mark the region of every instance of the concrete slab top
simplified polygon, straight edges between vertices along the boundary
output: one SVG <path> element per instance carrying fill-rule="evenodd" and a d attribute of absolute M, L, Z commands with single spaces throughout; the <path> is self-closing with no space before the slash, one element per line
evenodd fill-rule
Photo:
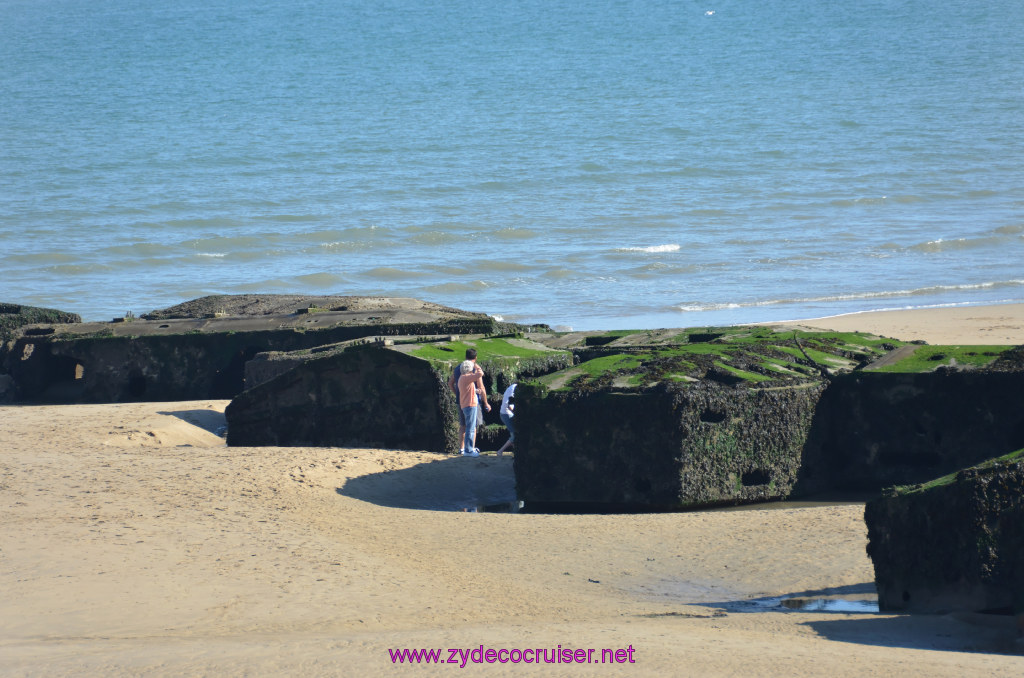
<path fill-rule="evenodd" d="M 895 350 L 888 353 L 877 360 L 864 367 L 864 371 L 873 371 L 886 366 L 894 364 L 912 356 L 920 346 L 911 344 L 900 347 Z"/>
<path fill-rule="evenodd" d="M 346 326 L 361 326 L 443 322 L 450 318 L 443 318 L 431 311 L 398 309 L 378 309 L 367 311 L 331 311 L 297 314 L 279 314 L 255 316 L 233 316 L 209 318 L 193 318 L 150 320 L 137 319 L 119 322 L 96 322 L 30 326 L 26 328 L 25 335 L 86 335 L 103 333 L 114 336 L 143 336 L 172 335 L 190 333 L 216 333 L 269 331 L 286 329 L 305 330 L 323 329 Z"/>

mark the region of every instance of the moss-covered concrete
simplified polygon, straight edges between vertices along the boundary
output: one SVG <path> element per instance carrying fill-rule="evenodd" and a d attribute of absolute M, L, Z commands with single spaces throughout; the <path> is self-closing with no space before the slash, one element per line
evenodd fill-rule
<path fill-rule="evenodd" d="M 223 317 L 283 315 L 331 312 L 368 313 L 418 312 L 427 314 L 439 321 L 472 317 L 485 320 L 486 314 L 471 312 L 411 298 L 374 296 L 258 294 L 238 294 L 234 295 L 211 295 L 184 302 L 168 308 L 152 311 L 140 317 L 150 320 L 189 319 Z"/>
<path fill-rule="evenodd" d="M 77 314 L 49 308 L 36 307 L 12 303 L 0 303 L 0 348 L 16 337 L 18 329 L 33 324 L 57 324 L 80 323 L 82 318 Z"/>
<path fill-rule="evenodd" d="M 868 367 L 872 371 L 891 373 L 920 373 L 934 370 L 940 367 L 966 369 L 987 367 L 996 361 L 1009 348 L 1005 346 L 989 345 L 949 345 L 925 346 L 908 346 L 908 351 L 897 360 L 875 367 Z"/>
<path fill-rule="evenodd" d="M 675 508 L 787 498 L 803 493 L 840 489 L 876 490 L 886 484 L 917 483 L 1024 445 L 1024 348 L 924 346 L 874 335 L 759 326 L 565 333 L 495 321 L 488 316 L 406 299 L 338 297 L 313 299 L 251 296 L 203 298 L 153 315 L 153 320 L 125 318 L 120 322 L 53 324 L 13 329 L 0 390 L 28 401 L 97 402 L 237 397 L 230 410 L 232 444 L 371 444 L 412 449 L 457 450 L 455 401 L 444 384 L 469 347 L 477 349 L 491 408 L 481 446 L 496 446 L 507 438 L 497 413 L 502 391 L 518 381 L 516 473 L 521 498 L 534 503 L 614 504 L 655 508 Z"/>
<path fill-rule="evenodd" d="M 868 553 L 873 561 L 881 611 L 936 613 L 955 611 L 990 611 L 1024 615 L 1024 450 L 1020 450 L 933 482 L 890 490 L 886 495 L 867 504 L 865 512 L 869 540 Z"/>
<path fill-rule="evenodd" d="M 520 333 L 506 336 L 486 336 L 468 337 L 455 341 L 430 342 L 418 344 L 396 343 L 393 350 L 403 351 L 428 362 L 441 372 L 450 373 L 454 367 L 465 359 L 466 350 L 473 347 L 477 352 L 477 362 L 485 372 L 484 384 L 490 398 L 499 398 L 509 385 L 525 378 L 536 378 L 571 367 L 574 359 L 572 353 L 547 347 Z"/>
<path fill-rule="evenodd" d="M 536 503 L 643 504 L 675 508 L 787 498 L 827 490 L 876 491 L 894 482 L 913 482 L 973 463 L 1024 442 L 1024 370 L 1011 347 L 928 347 L 865 334 L 735 327 L 678 331 L 622 332 L 566 337 L 553 335 L 549 341 L 570 347 L 581 362 L 567 369 L 538 378 L 533 386 L 519 389 L 516 473 L 522 499 Z M 919 348 L 927 355 L 963 356 L 955 365 L 933 360 L 905 361 Z M 864 370 L 886 362 L 897 367 L 896 373 Z"/>
<path fill-rule="evenodd" d="M 457 432 L 451 422 L 457 422 L 454 405 L 443 376 L 425 362 L 397 352 L 375 347 L 345 351 L 306 361 L 282 375 L 238 395 L 226 409 L 229 445 L 271 445 L 294 446 L 308 445 L 381 447 L 390 449 L 449 450 L 456 445 Z"/>
<path fill-rule="evenodd" d="M 13 402 L 19 395 L 15 376 L 8 374 L 9 368 L 8 356 L 15 346 L 16 340 L 21 335 L 44 336 L 53 332 L 52 328 L 44 325 L 56 325 L 80 323 L 82 319 L 78 314 L 47 308 L 29 306 L 12 303 L 0 303 L 0 403 Z M 41 323 L 44 327 L 29 327 Z"/>
<path fill-rule="evenodd" d="M 832 354 L 858 354 L 860 360 L 870 360 L 907 343 L 896 339 L 856 332 L 828 332 L 800 327 L 777 328 L 770 326 L 730 326 L 678 329 L 597 331 L 569 333 L 544 333 L 544 343 L 555 343 L 561 348 L 581 351 L 589 348 L 615 351 L 659 347 L 708 344 L 733 346 L 767 344 L 796 347 L 796 340 L 805 346 Z"/>
<path fill-rule="evenodd" d="M 553 390 L 578 390 L 599 389 L 611 386 L 632 387 L 651 387 L 661 382 L 678 383 L 710 379 L 729 384 L 744 382 L 766 386 L 780 386 L 807 379 L 814 380 L 859 369 L 881 358 L 906 343 L 861 333 L 830 333 L 802 330 L 777 331 L 769 327 L 698 328 L 691 330 L 628 331 L 578 336 L 568 347 L 576 353 L 580 362 L 569 374 L 553 374 L 541 381 Z M 564 344 L 563 337 L 552 336 L 550 342 Z"/>
<path fill-rule="evenodd" d="M 883 485 L 933 476 L 938 470 L 958 468 L 1024 436 L 1021 369 L 934 369 L 918 374 L 862 371 L 913 344 L 856 333 L 778 332 L 762 327 L 613 333 L 612 341 L 587 342 L 587 336 L 573 338 L 569 350 L 553 350 L 565 338 L 551 333 L 502 336 L 465 336 L 445 341 L 426 341 L 427 337 L 399 337 L 379 349 L 401 353 L 415 360 L 401 369 L 428 369 L 443 383 L 471 346 L 476 349 L 493 409 L 481 444 L 497 446 L 507 438 L 496 413 L 502 390 L 518 380 L 516 472 L 520 498 L 534 505 L 555 504 L 680 508 L 781 499 L 812 492 L 842 489 L 880 489 Z M 328 357 L 359 348 L 349 343 L 266 356 L 280 373 L 310 362 L 312 371 L 322 371 Z M 454 399 L 435 408 L 446 413 L 445 432 L 423 440 L 444 440 L 447 452 L 456 450 Z M 246 396 L 277 399 L 284 393 L 280 377 Z M 287 416 L 319 418 L 321 406 L 311 399 Z M 1012 366 L 1004 346 L 985 357 Z M 334 374 L 351 382 L 369 378 L 357 370 Z M 267 435 L 262 444 L 282 444 L 282 439 Z M 412 398 L 433 399 L 429 388 Z M 327 444 L 342 444 L 336 434 Z M 260 426 L 270 420 L 261 412 Z"/>
<path fill-rule="evenodd" d="M 803 446 L 823 384 L 813 382 L 776 388 L 754 389 L 708 381 L 690 386 L 663 383 L 648 389 L 621 390 L 553 391 L 538 383 L 521 385 L 517 389 L 517 432 L 515 470 L 520 498 L 533 505 L 604 505 L 668 509 L 770 500 L 788 497 L 797 479 Z"/>
<path fill-rule="evenodd" d="M 466 347 L 476 348 L 492 407 L 487 423 L 491 425 L 486 441 L 501 435 L 497 411 L 502 391 L 507 384 L 572 364 L 570 352 L 553 350 L 512 334 L 505 337 L 470 336 L 456 340 L 425 342 L 413 337 L 399 337 L 387 342 L 353 342 L 287 353 L 265 354 L 248 366 L 260 363 L 262 374 L 270 377 L 236 397 L 228 409 L 229 445 L 345 445 L 378 443 L 386 447 L 451 452 L 459 450 L 457 405 L 447 383 L 454 367 L 464 359 Z M 355 413 L 358 393 L 363 393 L 362 411 Z M 386 377 L 387 389 L 381 386 L 382 375 Z M 408 409 L 409 417 L 399 414 Z"/>
<path fill-rule="evenodd" d="M 323 313 L 149 320 L 137 319 L 113 323 L 85 323 L 21 330 L 11 344 L 5 365 L 14 381 L 18 399 L 31 402 L 113 402 L 131 400 L 173 400 L 233 397 L 244 388 L 244 364 L 258 353 L 269 351 L 291 351 L 374 336 L 494 334 L 522 332 L 528 327 L 499 322 L 486 315 L 420 307 L 398 307 L 393 303 L 379 310 L 362 304 L 357 310 L 327 311 Z"/>

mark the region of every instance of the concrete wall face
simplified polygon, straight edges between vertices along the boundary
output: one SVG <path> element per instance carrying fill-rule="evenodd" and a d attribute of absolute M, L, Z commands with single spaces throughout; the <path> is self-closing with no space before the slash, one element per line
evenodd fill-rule
<path fill-rule="evenodd" d="M 11 360 L 11 372 L 19 386 L 21 399 L 31 401 L 86 402 L 161 401 L 206 398 L 228 399 L 241 390 L 244 365 L 271 338 L 244 334 L 175 335 L 174 336 L 89 338 L 43 342 L 19 341 L 19 350 L 31 352 L 25 361 Z M 282 337 L 278 342 L 287 342 L 290 337 Z"/>
<path fill-rule="evenodd" d="M 301 331 L 289 328 L 252 331 L 216 331 L 128 336 L 70 337 L 55 335 L 22 337 L 16 341 L 7 357 L 7 369 L 17 386 L 17 399 L 31 402 L 94 402 L 161 401 L 212 398 L 223 399 L 232 398 L 244 389 L 245 364 L 258 353 L 268 351 L 293 351 L 377 335 L 397 335 L 407 333 L 457 333 L 461 331 L 494 332 L 496 325 L 493 321 L 455 321 L 446 323 L 344 326 Z"/>
<path fill-rule="evenodd" d="M 788 388 L 762 389 L 715 387 L 706 385 L 677 392 L 674 398 L 674 408 L 681 432 L 683 456 L 679 500 L 684 507 L 720 503 L 743 503 L 785 498 L 790 496 L 800 472 L 803 449 L 809 433 L 816 405 L 824 389 L 822 384 L 810 383 Z"/>
<path fill-rule="evenodd" d="M 946 371 L 918 374 L 858 373 L 836 377 L 820 399 L 804 457 L 800 490 L 812 492 L 827 489 L 878 491 L 884 486 L 920 483 L 1024 447 L 1024 372 Z"/>
<path fill-rule="evenodd" d="M 517 443 L 515 465 L 519 499 L 539 504 L 558 503 L 640 505 L 655 509 L 743 502 L 785 497 L 791 491 L 799 470 L 801 453 L 821 389 L 819 385 L 760 391 L 709 384 L 682 389 L 661 388 L 640 392 L 567 393 L 522 386 L 517 390 Z"/>
<path fill-rule="evenodd" d="M 319 360 L 310 360 L 284 374 L 238 395 L 226 409 L 229 445 L 279 445 L 372 446 L 393 449 L 444 451 L 451 449 L 457 437 L 454 399 L 446 387 L 445 378 L 424 361 L 383 349 L 368 348 L 348 351 Z"/>
<path fill-rule="evenodd" d="M 590 503 L 629 505 L 671 506 L 677 502 L 679 470 L 679 435 L 672 416 L 670 400 L 645 393 L 597 393 L 583 394 L 553 393 L 545 396 L 543 390 L 522 383 L 516 390 L 516 447 L 514 464 L 518 497 L 525 502 Z"/>
<path fill-rule="evenodd" d="M 839 376 L 828 383 L 804 382 L 791 387 L 762 389 L 705 382 L 688 386 L 632 391 L 563 392 L 519 388 L 517 418 L 520 439 L 516 449 L 517 484 L 523 501 L 638 504 L 679 507 L 762 501 L 829 491 L 878 491 L 887 486 L 922 482 L 1024 447 L 1024 372 L 942 372 L 924 374 L 859 374 Z"/>
<path fill-rule="evenodd" d="M 884 497 L 868 503 L 865 512 L 869 540 L 868 553 L 874 564 L 881 611 L 932 613 L 954 611 L 1000 611 L 1024 615 L 1024 461 L 1012 464 L 984 470 L 970 469 L 960 473 L 952 484 L 906 495 Z"/>

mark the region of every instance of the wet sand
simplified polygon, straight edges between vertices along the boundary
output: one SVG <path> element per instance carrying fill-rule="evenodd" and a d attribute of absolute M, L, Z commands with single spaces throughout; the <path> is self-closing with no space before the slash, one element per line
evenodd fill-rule
<path fill-rule="evenodd" d="M 217 434 L 226 401 L 0 407 L 0 675 L 219 675 L 541 675 L 790 676 L 797 675 L 1020 676 L 1024 668 L 1010 620 L 786 609 L 773 600 L 780 597 L 870 599 L 874 574 L 866 552 L 862 505 L 644 515 L 550 515 L 464 512 L 460 509 L 515 500 L 511 458 L 452 458 L 432 453 L 338 448 L 228 448 Z M 827 329 L 856 329 L 933 343 L 1024 343 L 1023 307 L 992 307 L 803 321 Z M 633 664 L 472 663 L 413 668 L 392 665 L 388 649 L 442 648 L 489 649 L 558 648 L 632 650 Z"/>

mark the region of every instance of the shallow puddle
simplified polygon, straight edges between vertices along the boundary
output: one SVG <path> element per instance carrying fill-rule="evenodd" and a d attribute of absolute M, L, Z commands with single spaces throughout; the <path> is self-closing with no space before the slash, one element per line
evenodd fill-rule
<path fill-rule="evenodd" d="M 856 598 L 825 596 L 791 597 L 774 597 L 745 601 L 745 611 L 770 611 L 789 610 L 809 612 L 830 612 L 864 614 L 879 613 L 879 606 L 876 596 L 864 595 Z"/>
<path fill-rule="evenodd" d="M 690 508 L 668 507 L 654 507 L 647 505 L 634 505 L 569 502 L 562 503 L 552 502 L 515 502 L 516 508 L 510 512 L 529 514 L 593 514 L 604 515 L 627 514 L 672 513 L 694 513 L 705 512 L 782 510 L 859 505 L 863 505 L 875 495 L 841 496 L 829 495 L 793 501 L 778 501 L 748 504 L 721 506 L 706 506 Z M 495 511 L 506 512 L 502 508 Z"/>
<path fill-rule="evenodd" d="M 515 501 L 511 502 L 505 502 L 493 504 L 465 506 L 457 510 L 464 512 L 493 513 L 518 513 L 523 512 L 524 502 L 520 501 Z"/>

